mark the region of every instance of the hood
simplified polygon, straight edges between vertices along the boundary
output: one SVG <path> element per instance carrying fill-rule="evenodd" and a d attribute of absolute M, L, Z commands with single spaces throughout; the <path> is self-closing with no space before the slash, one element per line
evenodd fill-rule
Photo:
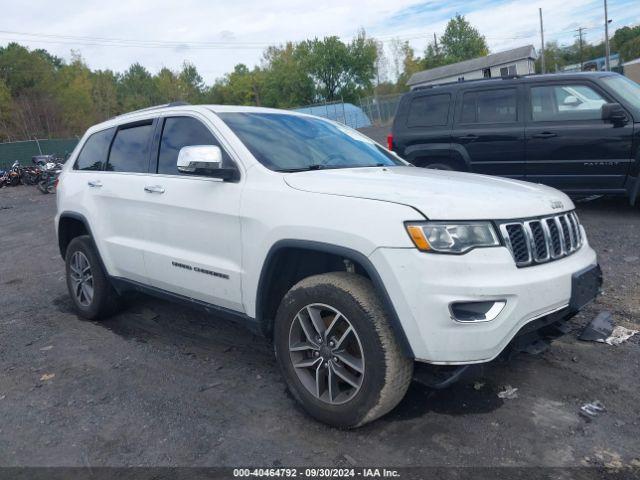
<path fill-rule="evenodd" d="M 481 219 L 496 220 L 522 218 L 554 214 L 573 209 L 573 202 L 562 192 L 547 186 L 503 178 L 469 173 L 444 171 L 410 167 L 373 167 L 367 168 L 332 169 L 287 174 L 283 180 L 291 187 L 302 191 L 385 201 L 411 206 L 431 220 L 476 220 Z"/>

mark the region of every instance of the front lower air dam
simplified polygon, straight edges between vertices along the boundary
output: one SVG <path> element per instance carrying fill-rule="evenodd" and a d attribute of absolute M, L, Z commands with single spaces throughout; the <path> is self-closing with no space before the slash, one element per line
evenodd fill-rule
<path fill-rule="evenodd" d="M 492 300 L 491 301 L 469 302 L 455 302 L 450 305 L 450 310 L 453 320 L 462 323 L 468 323 L 487 322 L 495 319 L 502 311 L 506 305 L 506 300 Z"/>

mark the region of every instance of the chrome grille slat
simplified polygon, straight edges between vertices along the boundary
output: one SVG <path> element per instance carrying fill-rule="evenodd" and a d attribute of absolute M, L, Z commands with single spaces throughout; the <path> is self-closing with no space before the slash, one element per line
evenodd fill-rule
<path fill-rule="evenodd" d="M 518 267 L 524 267 L 556 260 L 570 255 L 579 249 L 583 244 L 583 240 L 579 220 L 574 211 L 540 218 L 525 219 L 500 223 L 500 232 Z"/>

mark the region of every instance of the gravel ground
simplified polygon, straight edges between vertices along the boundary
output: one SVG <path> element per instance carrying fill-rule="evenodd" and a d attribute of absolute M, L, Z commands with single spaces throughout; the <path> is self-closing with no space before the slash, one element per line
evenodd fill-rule
<path fill-rule="evenodd" d="M 599 255 L 605 276 L 604 296 L 572 321 L 573 331 L 553 344 L 552 348 L 539 356 L 520 355 L 510 364 L 489 364 L 477 382 L 462 382 L 444 391 L 433 391 L 413 383 L 405 400 L 388 416 L 353 432 L 327 428 L 304 415 L 288 394 L 278 372 L 269 343 L 241 327 L 188 308 L 142 296 L 131 298 L 125 312 L 102 323 L 83 321 L 71 312 L 53 228 L 55 198 L 29 186 L 0 189 L 0 419 L 0 466 L 184 466 L 288 465 L 489 466 L 640 466 L 640 396 L 640 335 L 619 346 L 579 342 L 575 335 L 600 309 L 612 310 L 616 324 L 640 328 L 640 210 L 615 199 L 579 204 L 578 212 Z M 606 411 L 589 422 L 578 414 L 581 404 L 598 399 L 606 406 Z M 496 394 L 507 385 L 517 388 L 517 399 L 500 399 Z"/>

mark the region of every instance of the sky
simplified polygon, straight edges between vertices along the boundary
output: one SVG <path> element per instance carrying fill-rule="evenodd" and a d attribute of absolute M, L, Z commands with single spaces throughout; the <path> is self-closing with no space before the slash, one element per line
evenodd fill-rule
<path fill-rule="evenodd" d="M 14 40 L 31 48 L 43 48 L 69 61 L 72 50 L 79 52 L 91 68 L 123 71 L 136 61 L 155 73 L 165 66 L 176 71 L 186 61 L 193 63 L 208 84 L 232 70 L 235 64 L 243 63 L 250 67 L 260 64 L 263 50 L 269 45 L 335 35 L 349 42 L 361 27 L 370 35 L 382 41 L 389 54 L 392 37 L 409 41 L 419 55 L 435 33 L 441 36 L 448 20 L 457 13 L 463 14 L 485 36 L 491 52 L 495 52 L 527 44 L 540 47 L 538 7 L 543 9 L 546 42 L 556 40 L 562 45 L 573 43 L 577 27 L 584 27 L 586 40 L 596 42 L 604 39 L 604 17 L 603 0 L 453 0 L 446 1 L 394 0 L 332 0 L 320 1 L 298 0 L 136 0 L 109 2 L 92 0 L 30 1 L 0 0 L 0 46 Z M 610 36 L 617 27 L 640 24 L 640 0 L 609 0 Z M 393 77 L 393 66 L 389 67 L 389 75 Z"/>

